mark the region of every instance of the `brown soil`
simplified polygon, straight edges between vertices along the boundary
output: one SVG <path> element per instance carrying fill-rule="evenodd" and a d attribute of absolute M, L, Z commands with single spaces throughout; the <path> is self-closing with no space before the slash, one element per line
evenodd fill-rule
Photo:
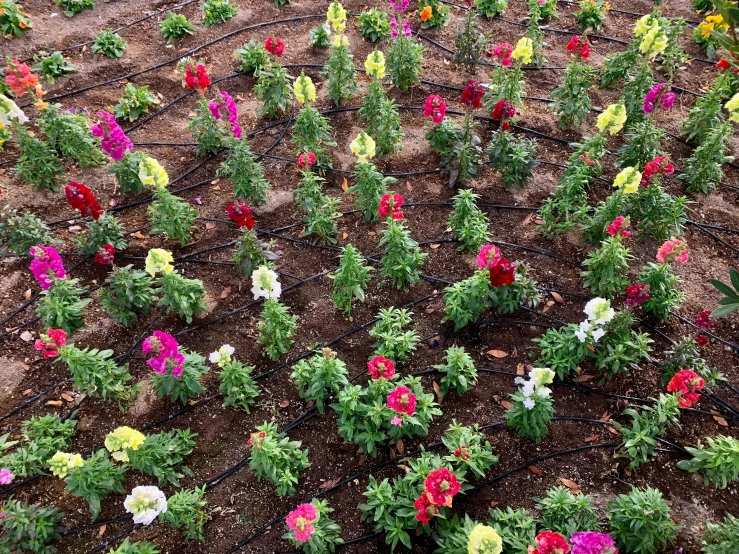
<path fill-rule="evenodd" d="M 676 456 L 667 454 L 631 473 L 609 448 L 587 450 L 537 464 L 541 475 L 523 469 L 455 504 L 457 512 L 484 519 L 490 505 L 533 508 L 532 497 L 542 495 L 562 477 L 572 479 L 602 506 L 634 485 L 659 487 L 672 506 L 675 519 L 684 525 L 676 545 L 696 554 L 706 520 L 719 520 L 726 511 L 739 515 L 736 484 L 719 492 L 675 467 Z M 236 472 L 206 494 L 214 518 L 206 527 L 206 543 L 183 543 L 180 534 L 161 524 L 135 528 L 132 538 L 153 540 L 165 552 L 224 553 L 259 527 L 319 491 L 322 483 L 346 477 L 391 456 L 387 447 L 376 460 L 366 458 L 337 436 L 335 414 L 329 411 L 300 425 L 289 434 L 310 449 L 311 466 L 302 476 L 296 498 L 280 498 L 246 468 Z M 236 0 L 242 9 L 232 21 L 205 29 L 199 22 L 200 2 L 181 9 L 197 26 L 196 35 L 169 47 L 160 36 L 156 17 L 121 31 L 129 46 L 121 60 L 92 55 L 88 46 L 67 53 L 78 70 L 51 87 L 51 94 L 61 94 L 150 67 L 246 25 L 326 12 L 327 2 L 301 2 L 278 10 L 267 1 Z M 248 453 L 248 434 L 266 419 L 284 427 L 305 409 L 285 366 L 259 382 L 263 393 L 249 416 L 209 401 L 155 429 L 190 428 L 200 436 L 188 463 L 195 474 L 181 483 L 190 488 L 230 467 Z M 446 347 L 464 345 L 480 367 L 514 372 L 517 364 L 533 361 L 538 353 L 532 341 L 543 329 L 527 325 L 487 325 L 452 333 L 442 322 L 443 302 L 437 295 L 414 306 L 416 330 L 424 337 L 447 331 L 422 345 L 401 371 L 408 374 L 438 364 Z M 324 277 L 298 285 L 283 300 L 299 318 L 299 333 L 290 360 L 317 342 L 327 342 L 370 320 L 381 307 L 405 304 L 442 289 L 443 283 L 424 281 L 404 293 L 372 280 L 366 303 L 356 309 L 352 323 L 332 309 L 330 281 Z M 138 0 L 98 3 L 97 8 L 67 20 L 50 1 L 28 0 L 25 4 L 35 28 L 21 39 L 3 42 L 4 54 L 25 59 L 47 45 L 59 48 L 90 40 L 99 29 L 120 26 L 168 3 Z M 63 365 L 43 361 L 18 331 L 4 339 L 0 414 L 69 376 Z M 688 225 L 684 231 L 691 248 L 691 263 L 678 268 L 688 298 L 678 312 L 691 322 L 700 311 L 714 307 L 719 296 L 707 280 L 725 277 L 734 257 L 726 247 Z M 407 441 L 406 450 L 437 441 L 452 420 L 483 425 L 502 420 L 505 409 L 498 403 L 515 390 L 512 377 L 481 373 L 479 385 L 462 398 L 450 393 L 428 436 Z M 214 79 L 235 71 L 230 54 L 243 42 L 275 35 L 285 38 L 284 64 L 323 63 L 328 53 L 307 47 L 308 31 L 322 21 L 321 17 L 242 32 L 197 52 Z M 539 456 L 584 444 L 586 438 L 598 435 L 596 442 L 619 442 L 601 425 L 557 420 L 540 446 L 519 438 L 501 426 L 487 432 L 501 459 L 491 476 Z M 82 403 L 75 452 L 100 447 L 105 435 L 120 424 L 140 428 L 181 409 L 147 391 L 125 415 L 100 400 L 89 399 Z M 185 347 L 207 354 L 225 342 L 235 346 L 238 358 L 264 372 L 276 365 L 262 357 L 256 335 L 257 306 L 181 337 Z M 526 210 L 489 209 L 493 238 L 540 249 L 580 263 L 590 249 L 573 234 L 546 240 L 537 234 Z M 197 325 L 251 302 L 250 283 L 237 277 L 230 266 L 181 262 L 185 276 L 202 279 L 212 300 L 212 310 Z M 273 188 L 268 206 L 255 211 L 260 229 L 275 229 L 297 222 L 290 195 L 299 178 L 293 163 L 267 158 L 261 160 Z M 471 186 L 489 204 L 538 206 L 553 190 L 562 170 L 544 164 L 523 191 L 508 191 L 488 169 Z M 377 165 L 386 174 L 437 168 L 439 158 L 424 145 L 422 116 L 416 111 L 403 111 L 404 150 Z M 17 182 L 7 165 L 0 168 L 4 203 L 52 221 L 75 216 L 60 194 L 35 192 Z M 88 326 L 73 338 L 79 346 L 111 347 L 120 355 L 138 339 L 148 322 L 129 330 L 111 322 L 93 301 L 87 317 Z M 68 530 L 91 523 L 85 502 L 64 493 L 62 481 L 44 476 L 15 493 L 30 501 L 56 505 L 68 514 L 63 523 Z M 193 141 L 185 127 L 196 104 L 192 95 L 130 134 L 135 143 Z M 528 263 L 541 286 L 586 295 L 577 268 L 538 254 L 506 247 L 508 258 Z M 335 252 L 278 239 L 281 270 L 305 278 L 336 266 Z M 555 394 L 557 414 L 593 418 L 619 413 L 628 403 L 556 385 Z M 132 238 L 125 255 L 144 256 L 150 247 L 167 247 L 180 256 L 237 238 L 237 229 L 220 223 L 210 230 L 202 220 L 192 242 L 182 249 L 157 237 Z M 732 226 L 739 214 L 736 189 L 722 186 L 707 195 L 693 195 L 690 217 L 704 223 Z M 372 528 L 360 522 L 358 509 L 367 475 L 327 495 L 346 540 L 370 533 Z M 464 278 L 472 272 L 474 256 L 457 253 L 455 244 L 443 243 L 435 248 L 426 243 L 426 274 L 451 281 Z M 38 290 L 24 260 L 4 259 L 0 312 L 7 316 L 23 302 L 25 290 Z M 451 238 L 445 224 L 449 206 L 426 206 L 406 209 L 409 227 L 419 242 Z M 647 398 L 661 392 L 659 369 L 647 366 L 599 386 L 602 391 Z M 426 80 L 462 88 L 472 76 L 452 63 L 450 54 L 428 44 L 424 64 Z M 438 173 L 398 181 L 407 202 L 449 201 L 455 193 Z M 543 103 L 529 99 L 519 125 L 571 141 L 593 132 L 595 114 L 580 132 L 561 132 Z M 736 432 L 733 421 L 727 429 L 705 414 L 685 413 L 669 440 L 691 445 L 705 436 Z M 223 218 L 233 194 L 223 179 L 182 193 L 188 202 L 202 196 L 201 217 Z M 252 77 L 238 76 L 220 85 L 237 98 L 245 131 L 268 124 L 257 117 Z M 129 521 L 68 535 L 58 545 L 63 553 L 84 553 L 131 526 Z M 368 254 L 377 253 L 379 224 L 365 224 L 357 213 L 339 219 L 344 239 Z M 104 167 L 81 170 L 69 165 L 67 177 L 91 185 L 103 205 L 134 200 L 114 195 L 114 181 Z M 364 329 L 331 345 L 354 374 L 363 370 L 373 342 Z M 348 145 L 358 131 L 354 112 L 330 116 L 338 145 L 331 154 L 337 169 L 352 169 Z M 162 163 L 173 179 L 198 163 L 190 146 L 142 146 Z M 62 104 L 97 111 L 117 103 L 124 83 L 119 82 L 63 98 Z M 149 84 L 165 104 L 184 92 L 171 64 L 131 79 L 138 85 Z M 702 352 L 733 383 L 739 382 L 733 350 L 713 340 Z M 37 414 L 70 409 L 46 405 L 46 400 L 59 400 L 62 388 L 4 420 L 0 433 L 18 430 L 20 421 Z M 560 71 L 544 70 L 526 72 L 528 96 L 546 98 L 562 76 Z M 419 106 L 430 92 L 442 94 L 452 109 L 458 109 L 458 94 L 423 84 L 407 93 L 391 92 L 401 105 Z M 283 552 L 292 549 L 281 538 L 283 526 L 278 523 L 247 545 L 246 552 Z M 716 73 L 711 65 L 693 62 L 675 83 L 693 91 L 703 90 Z M 635 17 L 611 12 L 601 34 L 630 41 Z M 682 92 L 669 115 L 660 115 L 658 123 L 674 133 L 696 99 Z M 547 314 L 566 321 L 580 321 L 584 299 L 565 295 L 565 303 L 552 305 Z M 452 7 L 447 28 L 423 33 L 451 49 L 464 12 Z M 565 66 L 568 35 L 549 33 L 548 65 Z M 516 42 L 523 29 L 503 22 L 484 20 L 495 42 Z M 537 158 L 565 164 L 569 152 L 559 143 L 541 138 Z M 633 243 L 632 277 L 656 253 L 656 242 Z M 88 261 L 72 274 L 91 286 L 104 280 L 108 270 Z M 128 230 L 146 226 L 145 204 L 118 214 Z M 278 126 L 251 139 L 253 151 L 262 152 L 278 139 L 285 126 Z M 593 40 L 591 64 L 600 65 L 604 55 L 624 48 L 616 42 Z M 187 176 L 176 188 L 215 177 L 216 158 Z M 354 200 L 341 194 L 342 174 L 328 173 L 327 189 L 350 211 Z M 351 47 L 358 67 L 373 47 L 350 28 Z M 104 501 L 100 521 L 124 515 L 122 494 Z M 388 552 L 382 536 L 346 548 L 355 553 Z M 562 3 L 552 27 L 576 30 L 571 5 Z M 695 333 L 674 318 L 656 327 L 674 339 Z M 697 19 L 686 0 L 664 3 L 664 14 Z M 672 138 L 663 144 L 680 168 L 691 150 Z M 720 319 L 716 334 L 729 342 L 739 342 L 733 318 Z M 150 371 L 141 356 L 128 360 L 135 379 L 147 383 Z M 592 90 L 593 105 L 603 108 L 620 94 L 615 90 Z M 332 108 L 317 68 L 306 70 L 318 85 L 320 109 Z M 526 4 L 511 0 L 505 19 L 523 22 Z M 184 322 L 165 316 L 156 325 L 173 333 L 186 328 Z M 654 6 L 645 0 L 633 0 L 618 8 L 646 13 Z M 592 203 L 608 196 L 610 187 L 598 181 L 592 186 Z M 270 154 L 294 159 L 295 153 L 285 139 Z M 131 470 L 124 486 L 150 484 L 150 479 Z M 231 251 L 220 248 L 200 258 L 228 262 Z M 4 325 L 8 328 L 23 323 L 35 315 L 31 307 Z M 520 311 L 510 319 L 548 323 L 547 318 Z M 683 194 L 683 185 L 674 176 L 664 181 L 671 194 Z M 213 371 L 204 379 L 210 395 L 218 391 L 218 377 Z M 724 182 L 739 186 L 739 171 L 727 166 Z M 660 359 L 668 344 L 655 334 L 654 359 Z M 716 394 L 739 407 L 739 400 L 724 386 Z M 420 536 L 414 552 L 432 552 L 432 544 Z M 692 56 L 705 57 L 685 35 L 684 42 Z M 349 1 L 346 10 L 357 14 L 366 4 Z M 484 353 L 493 348 L 510 354 L 497 360 Z M 392 476 L 400 470 L 391 465 L 376 476 Z M 59 238 L 71 241 L 74 230 L 59 231 Z M 489 124 L 479 125 L 484 142 L 489 138 Z M 614 152 L 624 139 L 617 135 L 609 144 Z M 490 69 L 479 69 L 475 76 L 484 81 Z M 283 235 L 298 238 L 299 225 Z M 431 391 L 433 376 L 426 375 L 423 383 Z M 34 339 L 42 329 L 36 324 L 30 326 Z M 17 155 L 11 145 L 2 160 Z M 230 286 L 232 293 L 221 300 L 221 291 Z M 714 407 L 704 399 L 699 407 L 706 410 Z M 616 174 L 609 163 L 605 178 Z M 731 244 L 732 235 L 718 233 Z"/>

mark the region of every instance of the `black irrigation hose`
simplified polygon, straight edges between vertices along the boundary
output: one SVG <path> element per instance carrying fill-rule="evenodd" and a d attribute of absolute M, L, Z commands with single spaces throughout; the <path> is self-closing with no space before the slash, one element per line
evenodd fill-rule
<path fill-rule="evenodd" d="M 0 416 L 0 422 L 6 420 L 15 413 L 19 411 L 25 407 L 33 403 L 42 398 L 49 393 L 66 384 L 71 381 L 71 378 L 67 378 L 55 384 L 39 393 L 33 397 L 26 400 L 2 416 Z"/>

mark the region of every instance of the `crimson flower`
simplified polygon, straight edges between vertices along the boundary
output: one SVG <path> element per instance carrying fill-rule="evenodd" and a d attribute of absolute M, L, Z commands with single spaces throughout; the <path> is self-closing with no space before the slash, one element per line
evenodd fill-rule
<path fill-rule="evenodd" d="M 368 371 L 372 379 L 377 380 L 381 378 L 388 379 L 392 378 L 395 373 L 395 367 L 393 361 L 382 356 L 376 356 L 367 362 Z"/>
<path fill-rule="evenodd" d="M 700 398 L 700 391 L 704 388 L 705 382 L 700 376 L 691 370 L 687 369 L 677 372 L 671 379 L 667 386 L 668 392 L 676 392 L 680 393 L 679 404 L 681 408 L 688 408 L 695 404 Z"/>
<path fill-rule="evenodd" d="M 116 250 L 112 244 L 106 244 L 99 248 L 95 255 L 95 259 L 96 263 L 103 265 L 109 265 L 113 263 Z"/>
<path fill-rule="evenodd" d="M 612 236 L 620 236 L 624 238 L 627 238 L 631 236 L 631 232 L 628 230 L 630 226 L 630 222 L 628 217 L 618 216 L 606 227 L 606 232 Z"/>
<path fill-rule="evenodd" d="M 227 211 L 229 219 L 236 224 L 237 227 L 246 227 L 250 230 L 254 227 L 255 221 L 252 217 L 252 211 L 248 205 L 240 201 L 236 201 L 227 206 Z"/>
<path fill-rule="evenodd" d="M 510 130 L 510 123 L 505 119 L 511 118 L 515 116 L 515 108 L 511 102 L 507 100 L 501 100 L 497 102 L 492 111 L 492 118 L 495 120 L 501 121 L 501 128 L 504 130 Z"/>
<path fill-rule="evenodd" d="M 696 339 L 697 344 L 702 347 L 707 345 L 709 343 L 709 339 L 705 335 L 701 334 Z"/>
<path fill-rule="evenodd" d="M 285 48 L 284 42 L 278 37 L 268 37 L 265 42 L 264 47 L 268 52 L 277 56 L 277 57 L 281 57 L 284 52 Z"/>
<path fill-rule="evenodd" d="M 471 454 L 469 448 L 465 445 L 464 444 L 463 446 L 456 448 L 453 454 L 456 457 L 466 461 L 467 460 L 471 457 Z"/>
<path fill-rule="evenodd" d="M 70 181 L 65 187 L 65 194 L 70 205 L 74 209 L 80 210 L 82 216 L 91 215 L 95 221 L 102 215 L 103 209 L 98 203 L 94 194 L 89 187 L 81 183 Z"/>
<path fill-rule="evenodd" d="M 499 58 L 502 66 L 512 66 L 512 54 L 514 49 L 512 45 L 504 42 L 499 45 L 492 51 L 492 55 Z"/>
<path fill-rule="evenodd" d="M 211 83 L 209 76 L 205 67 L 201 64 L 188 63 L 185 69 L 185 87 L 188 89 L 196 89 L 199 93 L 203 94 L 207 88 Z"/>
<path fill-rule="evenodd" d="M 479 81 L 471 80 L 467 85 L 464 90 L 461 97 L 461 102 L 464 106 L 470 104 L 473 109 L 481 108 L 482 104 L 482 99 L 484 95 L 484 90 Z"/>
<path fill-rule="evenodd" d="M 571 51 L 583 59 L 587 59 L 590 55 L 590 43 L 587 37 L 582 37 L 579 35 L 574 35 L 565 47 L 567 51 Z"/>
<path fill-rule="evenodd" d="M 452 499 L 461 489 L 461 485 L 454 474 L 447 468 L 443 467 L 434 470 L 429 473 L 424 482 L 424 490 L 428 495 L 431 502 L 436 505 L 452 506 Z"/>
<path fill-rule="evenodd" d="M 378 210 L 380 216 L 384 218 L 391 214 L 391 219 L 403 219 L 403 215 L 401 208 L 405 202 L 401 194 L 384 194 L 381 198 Z"/>
<path fill-rule="evenodd" d="M 395 411 L 399 413 L 404 413 L 409 416 L 414 415 L 416 404 L 416 397 L 406 386 L 398 386 L 395 390 L 390 393 L 387 398 L 387 406 Z"/>
<path fill-rule="evenodd" d="M 626 289 L 625 293 L 627 297 L 626 301 L 629 306 L 639 305 L 650 299 L 650 288 L 648 284 L 639 283 L 628 286 Z"/>
<path fill-rule="evenodd" d="M 433 123 L 437 124 L 442 122 L 445 116 L 447 107 L 442 97 L 438 95 L 429 95 L 426 99 L 424 106 L 424 116 L 432 118 Z"/>
<path fill-rule="evenodd" d="M 502 256 L 499 260 L 490 267 L 490 282 L 493 287 L 500 287 L 500 286 L 513 284 L 515 279 L 515 272 L 516 266 Z"/>
<path fill-rule="evenodd" d="M 315 164 L 317 159 L 315 154 L 312 152 L 301 153 L 298 157 L 297 162 L 298 167 L 302 169 L 306 169 L 310 167 Z"/>
<path fill-rule="evenodd" d="M 730 68 L 733 73 L 739 73 L 739 69 L 731 66 L 731 62 L 726 58 L 722 57 L 716 64 L 717 68 L 724 71 Z M 736 61 L 736 56 L 731 55 Z"/>
<path fill-rule="evenodd" d="M 537 548 L 529 546 L 529 554 L 568 554 L 571 548 L 564 536 L 559 533 L 551 531 L 545 531 L 536 536 Z"/>
<path fill-rule="evenodd" d="M 425 525 L 430 521 L 432 516 L 439 514 L 439 509 L 429 499 L 427 493 L 424 492 L 414 503 L 414 507 L 418 512 L 415 517 L 415 519 Z"/>
<path fill-rule="evenodd" d="M 36 350 L 43 351 L 43 357 L 46 359 L 56 357 L 58 354 L 58 349 L 66 344 L 67 333 L 61 329 L 51 329 L 47 329 L 46 334 L 42 334 L 40 339 L 37 339 L 34 346 Z"/>
<path fill-rule="evenodd" d="M 656 156 L 653 160 L 646 163 L 642 175 L 641 186 L 648 186 L 653 178 L 658 175 L 664 174 L 668 175 L 674 173 L 674 167 L 667 156 Z"/>
<path fill-rule="evenodd" d="M 703 329 L 712 330 L 716 328 L 716 323 L 710 318 L 711 310 L 705 310 L 698 315 L 695 322 L 696 326 Z"/>

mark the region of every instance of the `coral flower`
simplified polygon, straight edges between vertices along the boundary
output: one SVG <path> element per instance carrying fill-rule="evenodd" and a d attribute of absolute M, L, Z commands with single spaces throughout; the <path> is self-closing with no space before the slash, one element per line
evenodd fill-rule
<path fill-rule="evenodd" d="M 501 258 L 500 250 L 494 245 L 489 244 L 487 245 L 483 245 L 480 250 L 477 257 L 476 262 L 479 268 L 484 269 L 489 269 Z"/>
<path fill-rule="evenodd" d="M 380 202 L 378 210 L 380 217 L 384 218 L 391 214 L 391 219 L 403 219 L 403 213 L 401 208 L 405 202 L 401 194 L 387 194 L 382 196 Z"/>
<path fill-rule="evenodd" d="M 418 512 L 415 517 L 415 519 L 424 525 L 428 524 L 432 516 L 439 514 L 439 508 L 430 501 L 428 494 L 424 492 L 414 503 L 414 507 Z"/>
<path fill-rule="evenodd" d="M 317 160 L 316 155 L 312 152 L 301 153 L 298 157 L 297 162 L 298 168 L 305 169 L 309 168 L 315 164 Z"/>
<path fill-rule="evenodd" d="M 236 201 L 227 206 L 227 211 L 229 219 L 236 224 L 237 227 L 245 227 L 250 230 L 254 227 L 255 222 L 252 216 L 252 211 L 248 205 L 240 201 Z"/>
<path fill-rule="evenodd" d="M 425 6 L 420 13 L 420 17 L 423 22 L 425 22 L 429 20 L 432 16 L 432 7 L 430 6 Z"/>
<path fill-rule="evenodd" d="M 529 545 L 529 554 L 568 554 L 570 551 L 570 546 L 564 536 L 559 533 L 550 531 L 545 531 L 536 536 L 537 547 L 535 548 Z"/>
<path fill-rule="evenodd" d="M 250 434 L 250 437 L 246 443 L 250 446 L 256 446 L 257 449 L 261 449 L 261 443 L 265 440 L 266 436 L 266 432 L 262 431 L 260 432 L 255 432 Z"/>
<path fill-rule="evenodd" d="M 390 393 L 387 398 L 387 406 L 395 411 L 399 413 L 404 413 L 410 417 L 414 414 L 416 406 L 416 396 L 411 393 L 410 389 L 404 386 L 398 386 L 395 390 Z"/>
<path fill-rule="evenodd" d="M 680 407 L 687 408 L 697 403 L 700 398 L 700 391 L 704 388 L 705 382 L 700 376 L 691 370 L 687 369 L 677 372 L 671 379 L 667 386 L 668 392 L 676 392 L 680 394 L 679 403 Z"/>
<path fill-rule="evenodd" d="M 305 542 L 309 541 L 311 536 L 316 529 L 312 524 L 318 517 L 318 512 L 313 504 L 306 503 L 300 505 L 294 510 L 289 513 L 286 519 L 286 524 L 290 530 L 294 532 L 296 542 Z"/>
<path fill-rule="evenodd" d="M 470 459 L 471 455 L 469 448 L 465 444 L 463 446 L 456 448 L 453 453 L 454 456 L 462 460 L 466 460 Z"/>
<path fill-rule="evenodd" d="M 444 467 L 434 470 L 429 473 L 424 482 L 424 490 L 429 495 L 429 499 L 433 504 L 451 507 L 452 503 L 452 499 L 461 489 L 461 485 L 454 474 L 447 468 Z"/>
<path fill-rule="evenodd" d="M 474 109 L 480 108 L 482 105 L 482 99 L 484 95 L 484 90 L 480 82 L 481 81 L 470 80 L 464 90 L 461 97 L 461 103 L 464 105 L 470 105 Z"/>
<path fill-rule="evenodd" d="M 373 380 L 377 380 L 381 378 L 390 379 L 395 375 L 395 369 L 394 362 L 391 360 L 382 356 L 376 356 L 367 362 L 368 372 Z"/>
<path fill-rule="evenodd" d="M 515 280 L 515 272 L 516 266 L 502 256 L 498 261 L 491 266 L 490 271 L 490 282 L 491 286 L 496 287 L 513 284 Z"/>
<path fill-rule="evenodd" d="M 270 53 L 275 55 L 280 58 L 284 52 L 285 48 L 284 42 L 280 38 L 276 37 L 268 37 L 265 42 L 264 47 Z"/>
<path fill-rule="evenodd" d="M 20 97 L 24 95 L 28 89 L 33 89 L 39 85 L 39 80 L 37 76 L 31 72 L 31 67 L 15 59 L 8 62 L 8 66 L 6 66 L 4 71 L 5 77 L 5 82 L 16 96 Z"/>
<path fill-rule="evenodd" d="M 650 296 L 650 289 L 648 284 L 638 283 L 629 286 L 626 288 L 625 293 L 627 297 L 626 301 L 629 306 L 637 306 L 648 300 Z"/>
<path fill-rule="evenodd" d="M 424 116 L 432 118 L 433 123 L 438 124 L 442 122 L 445 116 L 447 107 L 442 97 L 438 95 L 429 95 L 426 99 L 424 106 Z"/>
<path fill-rule="evenodd" d="M 661 263 L 668 263 L 673 261 L 673 260 L 679 263 L 687 263 L 689 260 L 689 251 L 685 241 L 678 239 L 670 239 L 663 243 L 658 250 L 656 257 L 657 261 Z"/>

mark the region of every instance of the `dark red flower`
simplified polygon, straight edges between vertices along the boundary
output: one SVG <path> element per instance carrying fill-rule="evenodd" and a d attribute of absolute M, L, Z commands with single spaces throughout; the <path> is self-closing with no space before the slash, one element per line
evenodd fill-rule
<path fill-rule="evenodd" d="M 399 194 L 386 194 L 381 197 L 378 211 L 380 216 L 384 218 L 391 214 L 392 219 L 403 219 L 403 215 L 401 208 L 404 203 L 403 197 Z"/>
<path fill-rule="evenodd" d="M 471 456 L 469 449 L 466 445 L 463 445 L 463 446 L 456 448 L 454 452 L 453 453 L 454 456 L 463 460 L 468 460 Z"/>
<path fill-rule="evenodd" d="M 227 211 L 229 219 L 236 224 L 237 227 L 247 227 L 247 229 L 253 229 L 255 222 L 252 216 L 252 211 L 248 205 L 239 201 L 235 201 L 227 207 Z"/>
<path fill-rule="evenodd" d="M 500 286 L 513 284 L 515 279 L 515 272 L 516 266 L 502 256 L 497 262 L 490 267 L 490 284 L 494 287 L 500 287 Z"/>
<path fill-rule="evenodd" d="M 449 469 L 443 467 L 434 470 L 429 473 L 424 482 L 424 490 L 427 493 L 432 504 L 451 507 L 452 503 L 452 498 L 461 490 L 461 486 L 456 477 Z"/>
<path fill-rule="evenodd" d="M 667 175 L 674 173 L 674 167 L 667 156 L 657 156 L 653 160 L 646 163 L 642 175 L 641 186 L 648 186 L 650 183 L 652 178 L 663 173 Z"/>
<path fill-rule="evenodd" d="M 211 83 L 209 76 L 205 67 L 201 64 L 188 63 L 185 69 L 185 87 L 188 89 L 196 89 L 200 94 L 204 93 L 207 88 Z"/>
<path fill-rule="evenodd" d="M 415 519 L 425 525 L 430 521 L 432 516 L 439 514 L 439 509 L 430 500 L 427 494 L 425 492 L 414 502 L 414 507 L 418 512 L 415 517 Z"/>
<path fill-rule="evenodd" d="M 702 347 L 707 345 L 709 343 L 709 339 L 705 335 L 701 334 L 696 339 L 697 344 Z"/>
<path fill-rule="evenodd" d="M 695 322 L 696 326 L 703 329 L 712 330 L 716 328 L 716 323 L 710 318 L 711 310 L 705 310 L 698 315 Z"/>
<path fill-rule="evenodd" d="M 103 265 L 109 265 L 113 263 L 116 250 L 112 244 L 105 244 L 99 249 L 95 255 L 95 259 L 96 263 Z"/>
<path fill-rule="evenodd" d="M 648 284 L 638 283 L 629 286 L 626 288 L 625 293 L 627 297 L 626 301 L 629 306 L 640 305 L 649 299 L 650 295 L 650 289 Z"/>
<path fill-rule="evenodd" d="M 507 119 L 515 116 L 515 108 L 511 102 L 507 100 L 500 100 L 495 105 L 492 111 L 492 118 L 495 120 L 501 121 L 501 126 L 504 130 L 508 130 L 510 126 L 506 120 Z"/>
<path fill-rule="evenodd" d="M 578 56 L 583 59 L 587 59 L 589 57 L 590 53 L 589 47 L 590 43 L 587 37 L 582 37 L 579 35 L 574 35 L 570 40 L 566 46 L 566 50 L 574 52 Z"/>
<path fill-rule="evenodd" d="M 70 181 L 65 187 L 65 194 L 70 205 L 74 209 L 80 210 L 82 216 L 91 215 L 95 221 L 102 215 L 103 211 L 102 207 L 98 203 L 94 194 L 89 187 L 81 183 Z"/>
<path fill-rule="evenodd" d="M 285 46 L 282 40 L 278 37 L 268 37 L 265 42 L 264 47 L 267 51 L 277 56 L 277 57 L 281 57 L 285 49 Z"/>
<path fill-rule="evenodd" d="M 316 163 L 317 158 L 313 152 L 306 152 L 299 155 L 297 160 L 297 164 L 299 168 L 304 169 L 309 168 Z"/>
<path fill-rule="evenodd" d="M 470 80 L 464 90 L 461 97 L 461 103 L 465 105 L 471 105 L 473 109 L 481 108 L 482 104 L 482 99 L 484 95 L 484 89 L 479 81 Z"/>
<path fill-rule="evenodd" d="M 688 408 L 695 404 L 701 398 L 699 392 L 704 388 L 705 382 L 701 377 L 691 370 L 687 369 L 677 372 L 671 379 L 667 386 L 668 392 L 676 392 L 680 393 L 679 403 L 681 408 Z"/>
<path fill-rule="evenodd" d="M 568 554 L 571 548 L 564 536 L 559 533 L 551 531 L 545 531 L 536 536 L 537 548 L 529 546 L 529 554 Z"/>

